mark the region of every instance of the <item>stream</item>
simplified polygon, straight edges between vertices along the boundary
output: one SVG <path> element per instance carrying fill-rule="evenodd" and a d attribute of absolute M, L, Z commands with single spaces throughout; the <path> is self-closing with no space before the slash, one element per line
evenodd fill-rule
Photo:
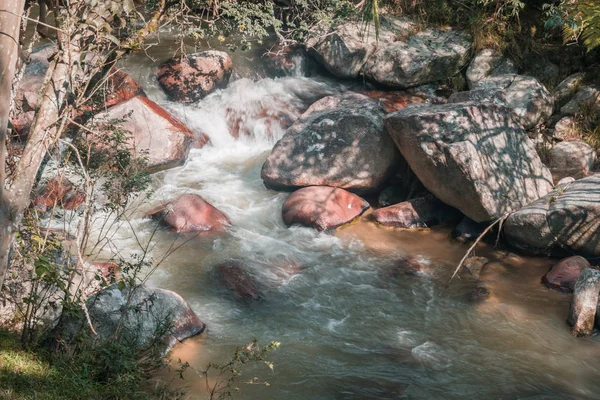
<path fill-rule="evenodd" d="M 300 69 L 294 77 L 258 80 L 250 73 L 196 103 L 184 105 L 167 102 L 155 79 L 156 66 L 171 55 L 174 42 L 164 38 L 159 45 L 148 50 L 157 63 L 143 53 L 129 58 L 121 67 L 143 86 L 149 97 L 172 112 L 192 129 L 200 129 L 210 137 L 211 145 L 190 152 L 186 165 L 154 175 L 151 201 L 134 212 L 129 228 L 117 231 L 115 239 L 122 251 L 136 250 L 132 229 L 140 240 L 153 240 L 152 254 L 156 259 L 177 241 L 183 246 L 165 260 L 150 278 L 150 284 L 175 291 L 185 298 L 208 327 L 206 332 L 177 346 L 172 352 L 173 368 L 155 377 L 185 388 L 191 399 L 207 399 L 203 380 L 189 370 L 184 381 L 175 378 L 178 358 L 201 370 L 209 362 L 226 363 L 236 347 L 257 338 L 260 343 L 281 342 L 281 348 L 269 355 L 275 371 L 262 364 L 243 371 L 238 399 L 600 399 L 600 348 L 597 338 L 575 339 L 566 324 L 570 295 L 549 291 L 539 282 L 553 260 L 525 257 L 483 245 L 475 253 L 496 262 L 498 273 L 487 280 L 493 296 L 481 303 L 470 300 L 476 282 L 465 275 L 447 286 L 448 279 L 469 246 L 451 241 L 449 229 L 398 230 L 380 227 L 364 218 L 333 233 L 320 233 L 309 228 L 284 226 L 280 209 L 288 194 L 266 189 L 260 177 L 261 166 L 284 129 L 260 112 L 267 109 L 267 115 L 300 114 L 316 96 L 346 90 L 347 84 L 316 76 L 303 77 Z M 231 218 L 232 230 L 219 236 L 199 236 L 185 241 L 166 230 L 155 231 L 155 223 L 143 215 L 153 205 L 173 199 L 183 193 L 197 193 Z M 263 294 L 261 301 L 243 302 L 221 287 L 212 267 L 227 259 L 243 260 Z M 414 276 L 390 273 L 390 265 L 403 256 L 415 257 L 428 267 Z M 231 53 L 235 67 L 250 72 L 260 53 L 237 52 Z M 234 114 L 248 135 L 232 136 L 226 120 Z M 256 376 L 270 386 L 243 383 Z"/>

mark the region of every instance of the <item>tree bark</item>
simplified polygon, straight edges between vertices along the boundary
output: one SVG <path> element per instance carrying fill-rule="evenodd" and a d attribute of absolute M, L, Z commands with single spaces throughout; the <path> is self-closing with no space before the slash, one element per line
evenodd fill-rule
<path fill-rule="evenodd" d="M 14 232 L 14 218 L 5 188 L 6 174 L 6 143 L 8 135 L 8 127 L 10 112 L 10 103 L 13 81 L 19 55 L 19 40 L 21 21 L 20 17 L 24 12 L 25 0 L 0 0 L 0 291 L 3 284 L 8 264 L 9 252 Z"/>

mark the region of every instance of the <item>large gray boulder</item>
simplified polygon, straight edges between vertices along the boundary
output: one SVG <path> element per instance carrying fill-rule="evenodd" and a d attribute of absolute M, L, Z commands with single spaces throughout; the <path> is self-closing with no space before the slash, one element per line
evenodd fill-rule
<path fill-rule="evenodd" d="M 342 188 L 358 192 L 369 192 L 379 189 L 387 179 L 392 174 L 400 156 L 392 140 L 383 128 L 383 111 L 376 101 L 360 94 L 349 92 L 341 95 L 326 97 L 316 102 L 288 129 L 282 139 L 277 142 L 263 166 L 261 176 L 266 186 L 275 189 L 290 189 L 309 186 L 329 186 Z"/>
<path fill-rule="evenodd" d="M 408 36 L 416 30 L 416 24 L 404 19 L 384 21 L 378 40 L 374 29 L 365 29 L 364 25 L 354 22 L 348 22 L 337 27 L 331 32 L 322 34 L 308 40 L 307 49 L 329 72 L 340 78 L 355 78 L 359 76 L 364 65 L 377 49 L 392 42 L 399 36 Z"/>
<path fill-rule="evenodd" d="M 186 301 L 176 293 L 167 290 L 140 285 L 134 287 L 126 286 L 122 288 L 115 284 L 104 289 L 86 301 L 86 305 L 91 323 L 96 333 L 92 338 L 98 343 L 114 340 L 116 330 L 120 329 L 120 338 L 124 343 L 141 348 L 159 341 L 161 352 L 166 353 L 178 342 L 203 332 L 205 328 L 204 324 L 194 312 Z M 89 331 L 87 319 L 81 314 L 68 320 L 61 331 L 64 338 L 73 338 L 82 329 Z"/>
<path fill-rule="evenodd" d="M 483 49 L 473 58 L 468 67 L 466 73 L 466 78 L 469 89 L 471 88 L 484 79 L 490 76 L 495 76 L 505 74 L 512 74 L 517 73 L 517 68 L 511 60 L 506 58 L 499 51 L 492 49 Z"/>
<path fill-rule="evenodd" d="M 595 175 L 564 185 L 560 185 L 554 190 L 545 196 L 510 215 L 504 223 L 504 233 L 509 243 L 515 247 L 536 254 L 549 254 L 557 252 L 565 252 L 590 256 L 600 256 L 600 175 Z"/>
<path fill-rule="evenodd" d="M 597 311 L 600 288 L 600 271 L 590 268 L 586 268 L 581 273 L 575 284 L 573 295 L 568 318 L 568 322 L 573 328 L 572 332 L 576 336 L 591 336 L 594 327 Z"/>
<path fill-rule="evenodd" d="M 472 38 L 466 32 L 451 30 L 427 29 L 411 36 L 407 40 L 397 41 L 388 45 L 379 47 L 368 60 L 365 66 L 364 73 L 367 78 L 383 85 L 400 88 L 407 88 L 445 79 L 457 73 L 468 62 L 472 46 Z"/>
<path fill-rule="evenodd" d="M 444 105 L 409 107 L 386 116 L 384 123 L 386 130 L 394 140 L 407 162 L 425 187 L 443 202 L 458 209 L 476 222 L 490 221 L 533 201 L 549 192 L 552 187 L 552 176 L 542 163 L 532 143 L 518 123 L 514 119 L 510 110 L 504 106 L 490 103 L 456 103 Z"/>
<path fill-rule="evenodd" d="M 486 78 L 476 83 L 470 91 L 454 93 L 447 101 L 450 103 L 475 101 L 480 102 L 491 102 L 504 105 L 511 109 L 520 124 L 527 130 L 531 129 L 548 119 L 552 115 L 554 103 L 553 97 L 541 83 L 532 77 L 510 74 L 505 74 Z"/>

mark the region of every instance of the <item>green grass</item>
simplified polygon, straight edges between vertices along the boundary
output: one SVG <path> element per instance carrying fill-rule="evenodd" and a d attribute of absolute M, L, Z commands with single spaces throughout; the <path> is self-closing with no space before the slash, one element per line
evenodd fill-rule
<path fill-rule="evenodd" d="M 149 374 L 148 364 L 140 361 L 137 354 L 123 346 L 112 346 L 82 352 L 78 355 L 69 357 L 65 355 L 51 356 L 45 350 L 29 351 L 21 348 L 15 334 L 0 329 L 0 399 L 22 400 L 109 399 L 164 399 L 172 397 L 170 393 L 149 393 L 144 390 Z"/>

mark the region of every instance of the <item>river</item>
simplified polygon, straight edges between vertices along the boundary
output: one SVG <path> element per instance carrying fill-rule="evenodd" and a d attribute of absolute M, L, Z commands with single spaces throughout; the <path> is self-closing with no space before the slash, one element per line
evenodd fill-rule
<path fill-rule="evenodd" d="M 265 189 L 260 176 L 261 166 L 284 129 L 260 116 L 259 109 L 297 114 L 307 107 L 312 96 L 341 91 L 348 85 L 317 76 L 258 80 L 248 72 L 260 56 L 259 50 L 249 53 L 233 52 L 234 65 L 250 78 L 234 80 L 227 88 L 186 106 L 168 102 L 155 81 L 156 62 L 142 53 L 127 60 L 121 67 L 142 85 L 149 97 L 167 108 L 192 128 L 208 133 L 212 144 L 199 150 L 192 150 L 185 165 L 154 175 L 152 198 L 132 215 L 130 228 L 117 231 L 116 241 L 123 251 L 136 249 L 131 229 L 142 239 L 150 239 L 156 223 L 144 217 L 144 212 L 157 203 L 167 201 L 183 193 L 197 193 L 228 215 L 234 227 L 224 235 L 195 237 L 166 259 L 149 279 L 151 284 L 179 292 L 207 325 L 208 331 L 177 346 L 170 355 L 176 369 L 178 357 L 201 369 L 209 362 L 226 362 L 237 346 L 256 338 L 262 343 L 281 341 L 281 348 L 268 356 L 274 363 L 274 373 L 263 364 L 244 371 L 242 382 L 257 376 L 271 385 L 239 384 L 241 392 L 236 398 L 251 399 L 600 399 L 600 346 L 597 338 L 575 339 L 566 324 L 570 295 L 549 291 L 539 281 L 553 260 L 526 257 L 480 245 L 476 253 L 498 263 L 498 273 L 487 280 L 493 294 L 486 302 L 475 302 L 469 297 L 476 283 L 466 275 L 447 286 L 448 278 L 469 246 L 452 241 L 448 229 L 398 230 L 380 227 L 364 218 L 331 234 L 300 227 L 287 228 L 281 219 L 281 207 L 288 194 Z M 244 303 L 222 288 L 211 269 L 227 258 L 243 261 L 263 292 L 262 300 Z M 406 255 L 418 258 L 428 267 L 416 275 L 392 274 L 389 267 Z M 191 399 L 207 399 L 203 380 L 189 372 L 184 381 L 175 378 L 172 387 L 185 386 Z M 177 238 L 168 230 L 160 230 L 152 237 L 154 258 L 166 253 Z M 165 37 L 160 44 L 147 50 L 159 62 L 167 58 L 175 44 Z M 249 136 L 232 137 L 225 118 L 236 113 Z M 170 380 L 176 375 L 174 371 L 163 371 L 156 379 Z"/>

